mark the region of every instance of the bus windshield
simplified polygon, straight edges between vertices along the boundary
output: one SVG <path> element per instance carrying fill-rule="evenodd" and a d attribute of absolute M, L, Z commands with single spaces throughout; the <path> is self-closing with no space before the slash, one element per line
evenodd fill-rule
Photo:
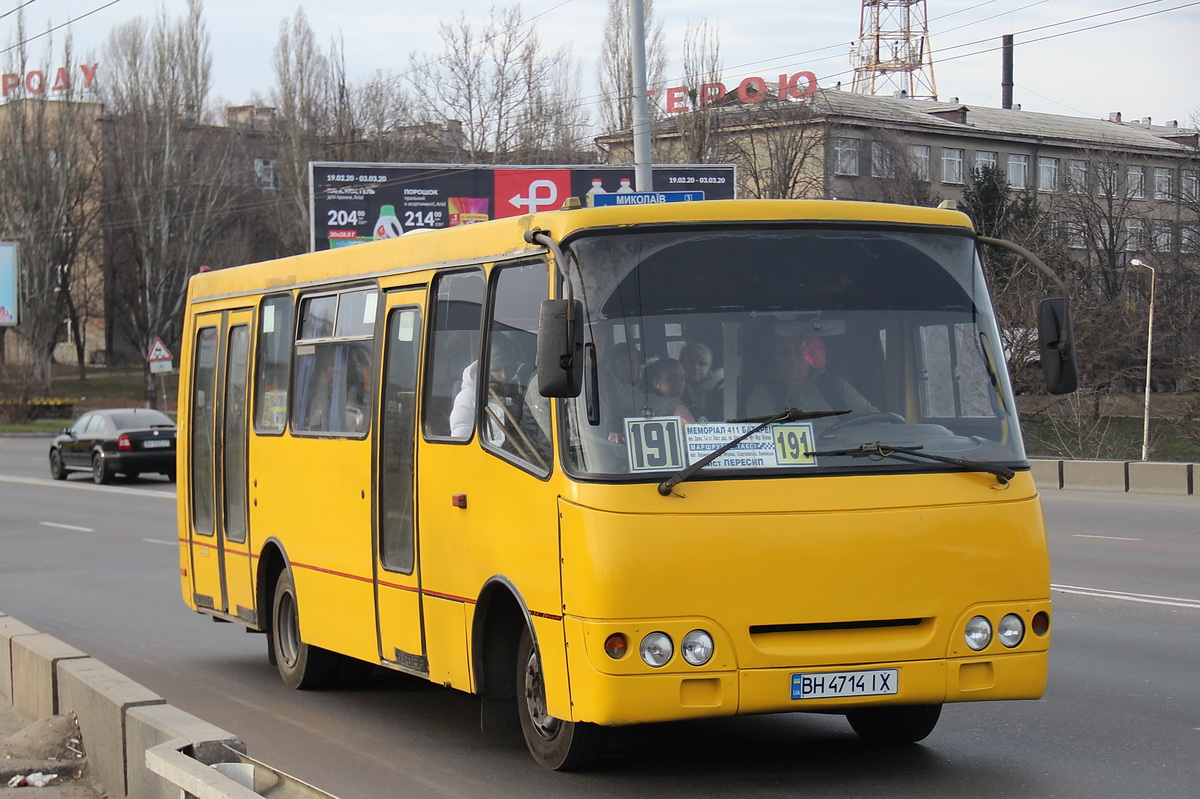
<path fill-rule="evenodd" d="M 904 471 L 969 470 L 971 462 L 1006 467 L 1027 465 L 1000 341 L 974 239 L 963 230 L 904 227 L 838 227 L 814 226 L 595 232 L 566 241 L 574 296 L 584 302 L 586 361 L 583 393 L 561 404 L 564 466 L 571 475 L 587 479 L 659 479 L 695 462 L 755 426 L 790 409 L 803 413 L 767 426 L 706 466 L 697 479 Z"/>

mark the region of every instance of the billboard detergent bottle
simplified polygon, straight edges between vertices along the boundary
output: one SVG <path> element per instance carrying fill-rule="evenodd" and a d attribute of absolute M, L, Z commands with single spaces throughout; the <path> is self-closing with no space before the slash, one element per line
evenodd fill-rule
<path fill-rule="evenodd" d="M 603 187 L 601 178 L 592 178 L 592 187 L 586 192 L 586 207 L 594 207 L 595 203 L 595 196 L 609 193 Z"/>
<path fill-rule="evenodd" d="M 393 205 L 383 205 L 378 218 L 373 227 L 373 235 L 375 240 L 398 237 L 402 235 L 403 231 L 400 222 L 395 213 L 395 209 Z"/>

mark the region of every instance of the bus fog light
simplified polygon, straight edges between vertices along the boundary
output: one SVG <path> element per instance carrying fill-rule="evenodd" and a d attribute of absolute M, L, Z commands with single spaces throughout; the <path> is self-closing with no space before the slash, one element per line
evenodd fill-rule
<path fill-rule="evenodd" d="M 967 622 L 964 632 L 964 639 L 968 647 L 975 651 L 980 651 L 987 647 L 992 638 L 992 625 L 984 616 L 975 616 Z"/>
<path fill-rule="evenodd" d="M 625 635 L 621 633 L 614 633 L 606 639 L 604 647 L 606 653 L 611 658 L 615 660 L 620 660 L 628 653 L 628 641 Z"/>
<path fill-rule="evenodd" d="M 1040 611 L 1034 615 L 1032 622 L 1031 628 L 1035 635 L 1041 637 L 1046 635 L 1049 630 L 1050 622 L 1049 616 L 1045 611 Z"/>
<path fill-rule="evenodd" d="M 1006 615 L 1000 620 L 997 630 L 997 637 L 1004 646 L 1010 648 L 1017 646 L 1023 639 L 1025 632 L 1025 624 L 1019 615 L 1010 613 Z"/>
<path fill-rule="evenodd" d="M 674 647 L 670 637 L 661 632 L 653 632 L 644 637 L 640 646 L 640 653 L 644 662 L 651 667 L 659 668 L 667 664 L 673 655 Z"/>
<path fill-rule="evenodd" d="M 683 637 L 681 648 L 681 653 L 686 662 L 694 666 L 702 666 L 710 660 L 714 651 L 714 643 L 712 637 L 704 630 L 693 630 Z"/>

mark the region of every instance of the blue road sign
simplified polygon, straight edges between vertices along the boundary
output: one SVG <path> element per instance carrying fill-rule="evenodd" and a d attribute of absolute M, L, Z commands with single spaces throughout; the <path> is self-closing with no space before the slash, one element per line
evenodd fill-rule
<path fill-rule="evenodd" d="M 700 201 L 705 199 L 704 191 L 666 191 L 658 192 L 614 193 L 594 195 L 594 203 L 595 207 L 610 206 L 643 205 L 676 202 Z"/>

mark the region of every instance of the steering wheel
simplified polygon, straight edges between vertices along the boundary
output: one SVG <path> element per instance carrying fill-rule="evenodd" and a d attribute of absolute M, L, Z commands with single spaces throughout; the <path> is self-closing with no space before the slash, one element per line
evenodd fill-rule
<path fill-rule="evenodd" d="M 820 438 L 828 437 L 840 429 L 872 423 L 907 424 L 907 419 L 899 414 L 890 412 L 872 412 L 866 414 L 850 416 L 829 426 L 826 430 L 821 433 Z"/>

